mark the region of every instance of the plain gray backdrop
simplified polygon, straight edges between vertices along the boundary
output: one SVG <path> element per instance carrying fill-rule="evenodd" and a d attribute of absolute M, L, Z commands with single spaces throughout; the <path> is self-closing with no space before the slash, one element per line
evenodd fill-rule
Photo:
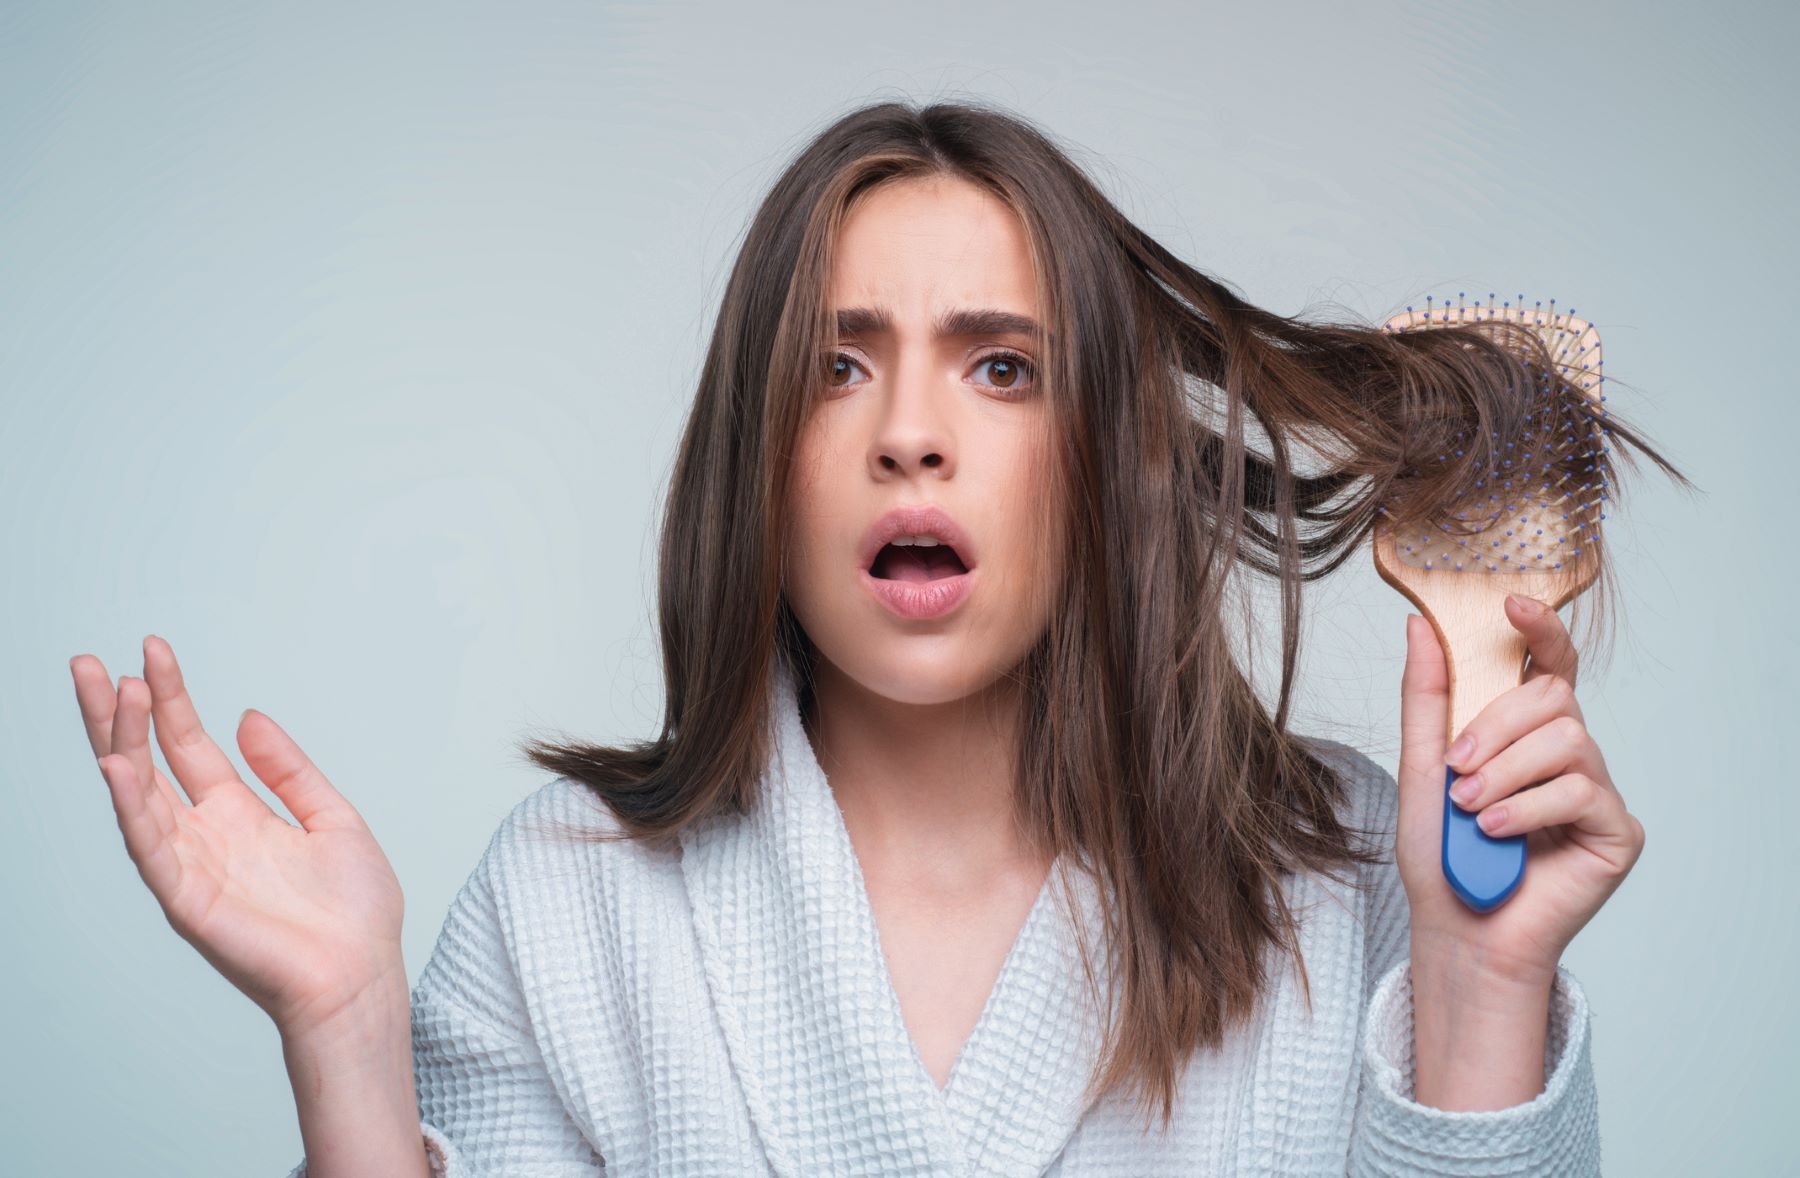
<path fill-rule="evenodd" d="M 1614 656 L 1579 685 L 1588 722 L 1649 841 L 1636 870 L 1564 957 L 1589 993 L 1609 1175 L 1795 1174 L 1796 921 L 1785 889 L 1797 806 L 1782 741 L 1795 705 L 1794 545 L 1776 499 L 1800 421 L 1776 345 L 1792 312 L 1796 15 L 1790 6 L 1614 3 L 840 4 L 113 4 L 0 0 L 0 593 L 5 621 L 0 746 L 7 823 L 0 984 L 0 1168 L 11 1174 L 282 1175 L 301 1152 L 277 1038 L 268 1020 L 171 931 L 128 858 L 78 720 L 67 661 L 81 651 L 137 676 L 146 633 L 171 641 L 207 723 L 235 758 L 235 717 L 255 705 L 283 724 L 370 821 L 407 889 L 406 963 L 416 980 L 449 902 L 507 810 L 547 780 L 514 752 L 524 734 L 644 737 L 660 715 L 653 576 L 656 512 L 726 272 L 753 206 L 793 151 L 840 112 L 874 98 L 980 97 L 1001 102 L 1058 135 L 1130 216 L 1180 254 L 1272 311 L 1381 319 L 1428 294 L 1555 298 L 1601 328 L 1613 410 L 1642 427 L 1704 490 L 1689 497 L 1647 467 L 1609 519 L 1625 605 Z M 1300 727 L 1353 742 L 1394 768 L 1405 605 L 1363 555 L 1309 594 Z"/>

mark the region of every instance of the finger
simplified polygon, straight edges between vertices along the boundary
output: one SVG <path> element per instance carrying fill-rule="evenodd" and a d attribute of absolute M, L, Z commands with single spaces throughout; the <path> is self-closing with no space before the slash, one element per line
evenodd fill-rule
<path fill-rule="evenodd" d="M 1560 716 L 1569 715 L 1580 721 L 1582 716 L 1572 685 L 1560 676 L 1548 674 L 1513 687 L 1497 696 L 1481 709 L 1451 744 L 1445 761 L 1460 774 L 1473 773 L 1514 741 Z"/>
<path fill-rule="evenodd" d="M 1570 773 L 1524 791 L 1482 811 L 1476 819 L 1486 833 L 1496 838 L 1567 825 L 1581 834 L 1583 844 L 1595 849 L 1616 866 L 1629 867 L 1642 847 L 1641 826 L 1628 811 L 1620 795 L 1584 774 Z"/>
<path fill-rule="evenodd" d="M 143 640 L 145 680 L 150 687 L 156 739 L 172 772 L 187 794 L 197 804 L 213 791 L 242 784 L 230 759 L 206 733 L 186 689 L 184 679 L 171 647 L 162 639 L 152 634 Z"/>
<path fill-rule="evenodd" d="M 173 893 L 178 871 L 166 830 L 157 820 L 152 808 L 158 803 L 157 795 L 143 785 L 129 758 L 119 754 L 109 754 L 96 760 L 111 793 L 115 815 L 129 855 L 143 880 L 160 901 Z"/>
<path fill-rule="evenodd" d="M 92 655 L 79 655 L 71 659 L 70 666 L 85 730 L 96 759 L 112 752 L 112 734 L 118 694 L 102 662 Z M 164 774 L 152 764 L 152 781 L 154 790 L 164 801 L 152 813 L 166 814 L 170 823 L 174 822 L 174 808 L 187 804 Z M 165 828 L 165 833 L 174 829 L 171 825 Z"/>
<path fill-rule="evenodd" d="M 243 714 L 237 734 L 239 746 L 253 772 L 282 802 L 308 832 L 332 829 L 368 829 L 359 813 L 331 784 L 287 733 L 270 716 L 250 708 Z"/>
<path fill-rule="evenodd" d="M 122 756 L 129 760 L 138 783 L 151 782 L 155 771 L 149 743 L 150 731 L 150 712 L 149 691 L 142 681 L 128 676 L 121 676 L 119 683 L 111 739 L 112 755 Z"/>
<path fill-rule="evenodd" d="M 1435 799 L 1443 787 L 1443 756 L 1446 740 L 1445 730 L 1449 704 L 1450 681 L 1447 660 L 1432 625 L 1421 616 L 1407 615 L 1407 655 L 1401 683 L 1401 713 L 1402 745 L 1401 756 L 1402 796 L 1411 791 Z M 1428 786 L 1429 796 L 1422 792 Z"/>
<path fill-rule="evenodd" d="M 1451 798 L 1464 810 L 1477 811 L 1528 787 L 1568 773 L 1580 773 L 1612 789 L 1602 754 L 1583 723 L 1565 714 L 1515 740 L 1484 763 L 1478 772 L 1461 777 L 1451 788 Z"/>
<path fill-rule="evenodd" d="M 70 660 L 70 667 L 85 731 L 96 759 L 111 753 L 111 729 L 117 696 L 110 676 L 99 659 L 91 655 L 77 655 Z"/>
<path fill-rule="evenodd" d="M 1578 655 L 1569 632 L 1556 611 L 1540 600 L 1521 595 L 1513 594 L 1506 597 L 1505 610 L 1508 621 L 1525 636 L 1529 658 L 1526 681 L 1530 681 L 1542 675 L 1557 675 L 1567 679 L 1572 686 L 1576 684 Z"/>

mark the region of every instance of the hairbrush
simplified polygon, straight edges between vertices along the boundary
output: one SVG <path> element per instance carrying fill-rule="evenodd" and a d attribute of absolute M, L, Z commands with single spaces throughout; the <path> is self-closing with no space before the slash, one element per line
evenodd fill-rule
<path fill-rule="evenodd" d="M 1567 310 L 1508 301 L 1466 304 L 1459 292 L 1457 304 L 1407 310 L 1386 320 L 1382 331 L 1409 332 L 1475 325 L 1522 324 L 1543 341 L 1543 355 L 1523 346 L 1519 401 L 1485 440 L 1472 427 L 1458 430 L 1445 453 L 1420 456 L 1410 469 L 1430 479 L 1432 463 L 1449 463 L 1455 501 L 1422 519 L 1404 520 L 1383 505 L 1374 524 L 1374 560 L 1380 576 L 1413 603 L 1430 623 L 1446 653 L 1450 680 L 1449 739 L 1461 731 L 1493 698 L 1523 682 L 1526 640 L 1508 621 L 1502 606 L 1507 594 L 1524 594 L 1559 609 L 1591 585 L 1599 572 L 1599 529 L 1609 487 L 1600 340 L 1594 327 Z M 1526 868 L 1525 834 L 1494 838 L 1447 795 L 1458 774 L 1445 765 L 1441 866 L 1455 893 L 1471 908 L 1482 913 L 1497 908 L 1515 892 Z M 1501 339 L 1530 338 L 1500 327 Z"/>

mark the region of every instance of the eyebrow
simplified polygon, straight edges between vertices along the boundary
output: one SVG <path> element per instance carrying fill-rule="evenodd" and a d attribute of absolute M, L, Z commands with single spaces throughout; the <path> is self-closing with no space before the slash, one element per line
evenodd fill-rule
<path fill-rule="evenodd" d="M 934 334 L 940 337 L 964 337 L 1001 334 L 1021 334 L 1036 337 L 1041 333 L 1041 325 L 1031 316 L 1003 310 L 984 308 L 955 308 L 942 313 L 933 324 Z M 892 333 L 894 322 L 885 307 L 840 309 L 837 313 L 837 328 L 840 335 L 851 336 Z"/>

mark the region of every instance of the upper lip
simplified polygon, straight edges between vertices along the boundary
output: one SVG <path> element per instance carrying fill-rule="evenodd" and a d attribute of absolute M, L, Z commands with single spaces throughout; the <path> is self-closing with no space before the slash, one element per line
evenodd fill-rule
<path fill-rule="evenodd" d="M 858 549 L 859 567 L 866 571 L 872 566 L 881 548 L 899 535 L 931 534 L 951 547 L 966 569 L 972 570 L 976 563 L 975 549 L 968 535 L 946 511 L 933 504 L 896 507 L 876 519 L 865 532 Z"/>

